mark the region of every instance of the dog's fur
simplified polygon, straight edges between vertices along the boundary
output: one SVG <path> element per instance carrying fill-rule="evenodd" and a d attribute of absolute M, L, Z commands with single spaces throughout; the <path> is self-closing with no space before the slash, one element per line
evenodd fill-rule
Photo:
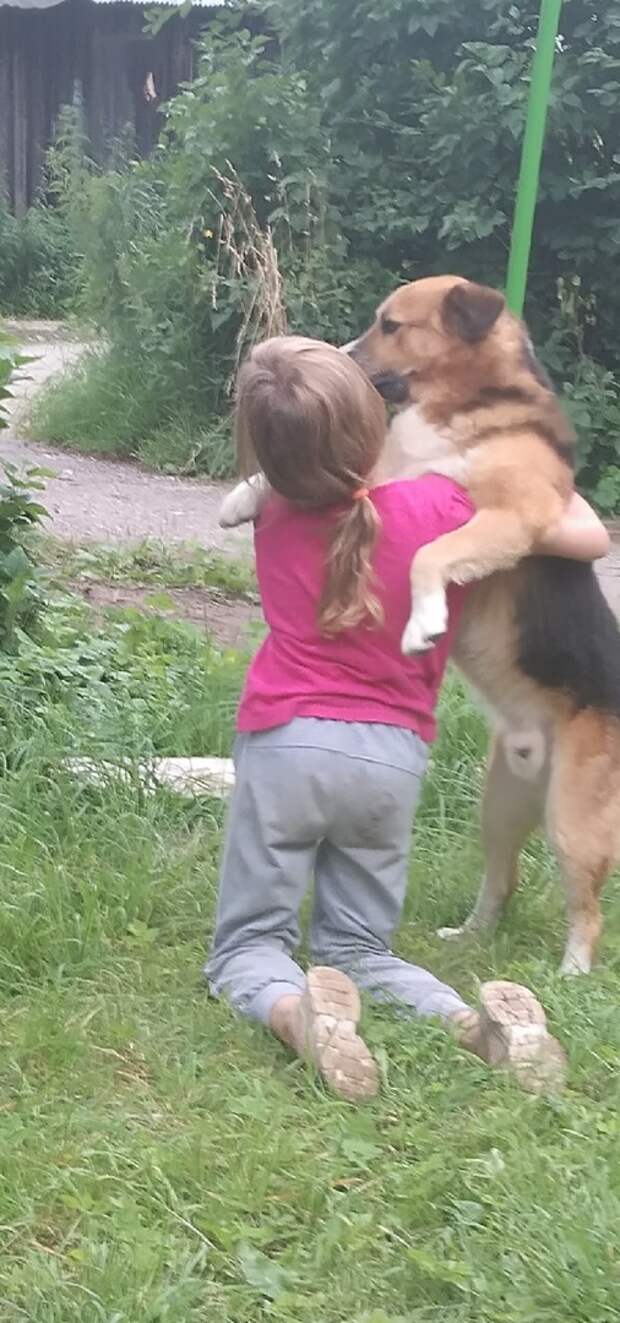
<path fill-rule="evenodd" d="M 569 912 L 569 933 L 562 969 L 569 973 L 588 972 L 601 925 L 599 894 L 620 849 L 620 634 L 590 566 L 528 554 L 542 534 L 559 519 L 572 488 L 573 434 L 520 321 L 507 311 L 502 296 L 490 289 L 448 276 L 417 281 L 394 292 L 380 308 L 373 326 L 348 349 L 396 409 L 377 476 L 379 482 L 440 472 L 467 486 L 478 512 L 468 524 L 421 549 L 412 565 L 412 613 L 402 640 L 405 653 L 429 648 L 446 627 L 445 589 L 449 582 L 477 582 L 467 600 L 454 657 L 491 712 L 495 731 L 483 806 L 485 876 L 475 909 L 463 928 L 441 930 L 445 937 L 493 926 L 518 880 L 518 853 L 528 833 L 543 821 L 560 863 Z M 252 492 L 242 485 L 226 502 L 221 517 L 228 524 L 253 517 L 262 498 L 261 480 Z"/>

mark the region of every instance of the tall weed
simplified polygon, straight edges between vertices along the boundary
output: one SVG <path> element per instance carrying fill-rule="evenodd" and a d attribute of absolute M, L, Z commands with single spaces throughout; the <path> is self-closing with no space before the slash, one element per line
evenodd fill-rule
<path fill-rule="evenodd" d="M 92 170 L 89 160 L 79 110 L 66 106 L 60 113 L 53 141 L 46 154 L 38 198 L 23 218 L 17 219 L 10 213 L 5 199 L 0 194 L 0 313 L 41 318 L 62 318 L 75 309 L 81 282 L 82 260 L 75 220 L 85 201 L 87 183 Z"/>

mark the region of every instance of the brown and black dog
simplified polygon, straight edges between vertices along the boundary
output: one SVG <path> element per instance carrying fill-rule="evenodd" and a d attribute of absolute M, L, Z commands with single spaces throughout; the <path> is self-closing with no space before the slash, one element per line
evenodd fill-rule
<path fill-rule="evenodd" d="M 420 550 L 412 567 L 412 613 L 401 643 L 405 654 L 427 650 L 446 629 L 447 617 L 445 588 L 448 582 L 471 582 L 512 566 L 531 551 L 539 537 L 559 519 L 572 486 L 573 432 L 545 376 L 532 357 L 522 324 L 506 310 L 503 297 L 492 289 L 448 276 L 420 280 L 399 289 L 380 306 L 374 326 L 347 349 L 375 383 L 382 394 L 400 409 L 391 426 L 382 469 L 393 464 L 400 478 L 430 470 L 445 473 L 467 487 L 478 512 L 468 525 Z"/>
<path fill-rule="evenodd" d="M 590 565 L 529 554 L 540 536 L 558 520 L 573 486 L 574 435 L 548 380 L 534 356 L 527 332 L 496 291 L 450 275 L 417 281 L 397 290 L 382 304 L 372 327 L 347 349 L 395 408 L 377 478 L 380 482 L 440 472 L 467 487 L 478 512 L 467 525 L 420 549 L 412 565 L 412 613 L 402 639 L 405 653 L 428 649 L 446 627 L 445 589 L 449 582 L 476 582 L 466 604 L 453 656 L 490 711 L 495 731 L 483 804 L 485 875 L 474 911 L 461 929 L 441 930 L 444 937 L 492 927 L 517 884 L 519 852 L 529 832 L 543 823 L 559 861 L 569 912 L 569 934 L 562 967 L 566 973 L 588 972 L 601 926 L 599 895 L 620 850 L 620 633 Z M 252 517 L 251 507 L 237 499 L 237 516 Z"/>

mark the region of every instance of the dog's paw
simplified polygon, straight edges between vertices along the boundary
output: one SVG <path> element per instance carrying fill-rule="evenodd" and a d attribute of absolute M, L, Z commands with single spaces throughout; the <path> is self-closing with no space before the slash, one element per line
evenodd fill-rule
<path fill-rule="evenodd" d="M 223 528 L 233 528 L 255 519 L 259 513 L 260 505 L 260 493 L 256 487 L 247 482 L 241 482 L 225 498 L 220 508 L 219 515 L 219 525 Z"/>
<path fill-rule="evenodd" d="M 582 949 L 577 949 L 571 950 L 570 946 L 566 951 L 560 967 L 560 972 L 563 976 L 574 977 L 590 973 L 592 963 L 590 954 Z"/>
<path fill-rule="evenodd" d="M 401 651 L 405 656 L 409 656 L 423 653 L 432 649 L 436 640 L 429 636 L 424 629 L 420 626 L 419 622 L 412 617 L 409 621 L 402 636 L 401 645 Z"/>
<path fill-rule="evenodd" d="M 401 650 L 406 656 L 430 650 L 446 631 L 448 623 L 447 599 L 445 593 L 441 590 L 417 599 L 402 637 Z"/>

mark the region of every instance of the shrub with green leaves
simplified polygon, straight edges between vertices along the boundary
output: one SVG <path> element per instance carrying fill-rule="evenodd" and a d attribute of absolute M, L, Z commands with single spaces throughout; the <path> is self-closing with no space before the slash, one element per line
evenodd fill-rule
<path fill-rule="evenodd" d="M 14 465 L 4 462 L 4 477 L 0 484 L 0 650 L 16 653 L 21 636 L 36 634 L 41 610 L 45 600 L 42 575 L 33 562 L 29 549 L 29 535 L 48 513 L 32 494 L 44 490 L 44 470 L 32 466 L 21 475 Z"/>
<path fill-rule="evenodd" d="M 34 633 L 38 624 L 40 610 L 44 600 L 42 578 L 31 557 L 29 550 L 29 535 L 47 514 L 46 509 L 32 495 L 44 489 L 45 470 L 32 466 L 21 475 L 14 465 L 4 461 L 4 478 L 0 482 L 0 651 L 15 652 L 21 635 Z M 6 400 L 11 398 L 10 382 L 15 370 L 24 360 L 19 357 L 11 340 L 0 332 L 0 429 L 5 428 L 8 422 Z"/>
<path fill-rule="evenodd" d="M 211 21 L 198 46 L 198 74 L 167 106 L 161 142 L 149 161 L 136 161 L 131 154 L 104 175 L 80 179 L 80 206 L 70 206 L 76 250 L 83 254 L 84 307 L 104 331 L 107 347 L 44 400 L 35 423 L 36 434 L 65 442 L 138 454 L 163 467 L 204 468 L 220 475 L 233 464 L 225 421 L 238 350 L 266 327 L 251 317 L 262 286 L 260 270 L 236 259 L 243 228 L 232 215 L 223 179 L 239 181 L 258 227 L 275 247 L 289 328 L 343 342 L 367 322 L 378 299 L 397 282 L 448 269 L 500 286 L 504 278 L 539 1 L 474 0 L 465 7 L 450 0 L 272 0 L 269 35 L 251 35 L 241 7 Z M 620 290 L 608 278 L 620 254 L 620 0 L 565 0 L 558 45 L 533 249 L 527 313 L 537 344 L 551 365 L 561 349 L 558 376 L 571 402 L 580 434 L 583 483 L 607 511 L 618 507 L 614 425 L 620 316 Z M 566 292 L 578 281 L 583 315 L 578 339 L 567 325 Z M 64 182 L 70 194 L 76 177 L 67 171 Z"/>
<path fill-rule="evenodd" d="M 6 401 L 11 398 L 12 394 L 10 387 L 10 382 L 18 362 L 18 358 L 15 346 L 11 339 L 0 330 L 0 429 L 5 428 L 8 424 Z"/>
<path fill-rule="evenodd" d="M 72 310 L 75 302 L 79 260 L 75 253 L 73 235 L 65 217 L 55 208 L 42 202 L 32 206 L 23 218 L 17 220 L 0 198 L 0 312 L 6 315 L 51 318 L 63 317 Z"/>
<path fill-rule="evenodd" d="M 0 314 L 52 318 L 63 317 L 75 308 L 80 282 L 81 260 L 74 218 L 84 201 L 84 187 L 91 171 L 80 115 L 74 108 L 65 107 L 59 115 L 53 140 L 45 156 L 42 181 L 37 199 L 22 218 L 13 217 L 0 191 Z"/>

